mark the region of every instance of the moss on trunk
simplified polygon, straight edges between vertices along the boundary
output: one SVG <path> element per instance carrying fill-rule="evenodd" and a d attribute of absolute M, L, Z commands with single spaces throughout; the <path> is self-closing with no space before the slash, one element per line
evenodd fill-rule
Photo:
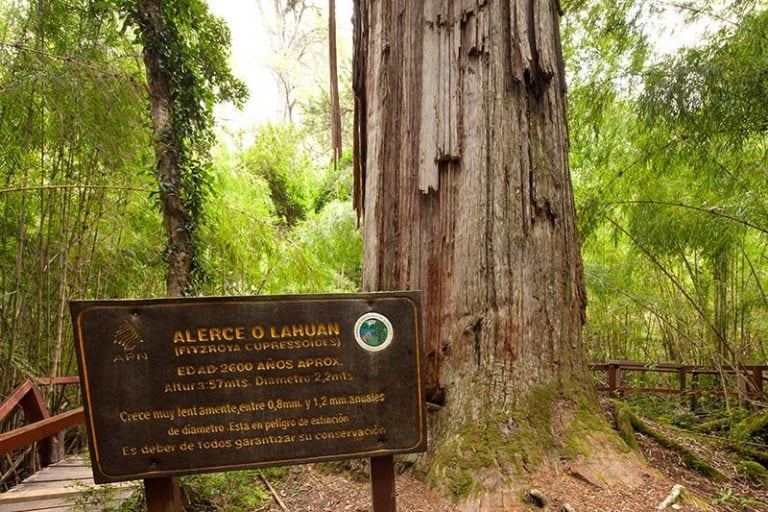
<path fill-rule="evenodd" d="M 438 435 L 446 441 L 434 447 L 426 461 L 428 482 L 456 502 L 472 499 L 487 491 L 511 486 L 523 482 L 544 464 L 554 461 L 587 460 L 596 451 L 607 447 L 617 453 L 626 452 L 621 443 L 602 416 L 592 394 L 585 390 L 575 391 L 567 396 L 554 384 L 534 388 L 526 397 L 519 400 L 514 408 L 504 412 L 490 400 L 473 416 L 457 421 L 458 415 L 444 410 Z"/>

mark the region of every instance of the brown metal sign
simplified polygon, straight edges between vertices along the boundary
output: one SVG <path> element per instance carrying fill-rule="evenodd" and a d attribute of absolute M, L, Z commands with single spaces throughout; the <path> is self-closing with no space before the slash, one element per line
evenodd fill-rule
<path fill-rule="evenodd" d="M 420 295 L 416 291 L 371 294 L 146 300 L 138 301 L 74 301 L 71 306 L 94 474 L 96 483 L 204 472 L 424 451 L 426 447 L 425 409 L 422 382 Z"/>

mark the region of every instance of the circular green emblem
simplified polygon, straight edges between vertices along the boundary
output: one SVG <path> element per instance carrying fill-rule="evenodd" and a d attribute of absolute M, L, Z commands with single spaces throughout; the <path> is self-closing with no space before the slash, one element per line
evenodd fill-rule
<path fill-rule="evenodd" d="M 366 313 L 356 320 L 354 334 L 357 342 L 361 347 L 367 351 L 375 352 L 383 350 L 392 342 L 394 332 L 391 322 L 384 316 L 378 313 Z"/>

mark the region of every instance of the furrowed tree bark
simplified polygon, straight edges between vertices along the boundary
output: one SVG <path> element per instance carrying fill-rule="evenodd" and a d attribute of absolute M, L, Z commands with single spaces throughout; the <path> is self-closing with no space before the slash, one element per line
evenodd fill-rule
<path fill-rule="evenodd" d="M 461 440 L 478 434 L 511 442 L 533 407 L 556 408 L 555 402 L 586 386 L 587 378 L 579 347 L 586 300 L 568 160 L 568 135 L 565 107 L 565 81 L 558 25 L 558 0 L 426 0 L 422 2 L 356 0 L 355 7 L 356 183 L 356 204 L 362 205 L 364 244 L 364 290 L 421 289 L 424 297 L 428 397 L 445 405 L 433 420 L 429 473 L 459 499 L 465 497 L 462 485 L 446 482 L 443 457 L 453 449 L 459 461 L 484 448 L 477 438 L 463 445 Z M 493 486 L 468 473 L 464 485 L 475 491 Z M 499 500 L 479 500 L 481 510 L 502 510 Z M 547 404 L 533 403 L 546 389 Z M 494 454 L 497 469 L 508 466 Z"/>
<path fill-rule="evenodd" d="M 181 171 L 179 153 L 179 143 L 173 125 L 173 103 L 170 86 L 171 82 L 168 59 L 169 34 L 165 26 L 162 0 L 139 0 L 136 14 L 143 45 L 143 58 L 147 75 L 151 116 L 153 124 L 157 179 L 164 223 L 168 239 L 168 270 L 166 279 L 167 295 L 172 296 L 184 296 L 189 289 L 194 255 L 194 248 L 191 234 L 189 216 L 181 197 Z"/>

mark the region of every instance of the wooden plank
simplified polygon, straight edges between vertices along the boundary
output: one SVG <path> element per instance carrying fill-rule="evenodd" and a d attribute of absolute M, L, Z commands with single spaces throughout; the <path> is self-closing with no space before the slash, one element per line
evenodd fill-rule
<path fill-rule="evenodd" d="M 621 373 L 618 365 L 613 364 L 609 364 L 608 369 L 608 384 L 609 392 L 612 397 L 617 395 L 617 391 L 620 385 Z"/>
<path fill-rule="evenodd" d="M 66 496 L 74 494 L 79 494 L 86 490 L 96 488 L 112 488 L 116 491 L 123 489 L 135 490 L 139 485 L 134 481 L 105 484 L 95 484 L 92 478 L 64 481 L 51 481 L 38 483 L 34 483 L 25 482 L 0 495 L 0 503 L 19 501 L 29 501 L 42 496 Z"/>
<path fill-rule="evenodd" d="M 30 477 L 29 480 L 44 479 L 50 477 L 54 477 L 61 475 L 76 477 L 80 475 L 92 477 L 92 471 L 89 465 L 83 462 L 78 458 L 74 460 L 80 461 L 79 463 L 71 462 L 72 458 L 63 460 L 56 464 L 43 469 Z"/>
<path fill-rule="evenodd" d="M 86 460 L 79 456 L 70 457 L 59 462 L 55 464 L 55 467 L 65 467 L 69 466 L 74 467 L 85 467 L 90 469 L 90 463 Z"/>
<path fill-rule="evenodd" d="M 73 504 L 77 503 L 80 496 L 87 492 L 97 492 L 102 486 L 95 485 L 92 478 L 92 471 L 82 457 L 72 457 L 42 470 L 29 478 L 23 483 L 7 492 L 0 495 L 0 512 L 63 512 L 71 510 Z M 107 487 L 114 489 L 106 495 L 103 502 L 85 508 L 88 510 L 97 511 L 108 505 L 120 503 L 130 497 L 138 488 L 136 482 L 125 482 L 117 484 L 112 484 Z"/>
<path fill-rule="evenodd" d="M 36 473 L 24 482 L 31 483 L 38 483 L 71 480 L 85 480 L 92 479 L 92 471 L 88 468 L 62 468 L 62 471 L 49 472 L 44 474 Z"/>
<path fill-rule="evenodd" d="M 62 480 L 57 479 L 38 481 L 32 481 L 26 480 L 21 484 L 4 493 L 0 501 L 6 496 L 20 495 L 24 493 L 35 494 L 43 491 L 58 492 L 59 489 L 66 488 L 76 487 L 80 484 L 84 483 L 87 485 L 94 486 L 92 478 L 78 478 Z"/>
<path fill-rule="evenodd" d="M 763 374 L 763 367 L 754 367 L 750 370 L 752 371 L 753 381 L 755 385 L 756 391 L 759 395 L 762 395 L 764 388 L 763 381 L 764 383 Z"/>
<path fill-rule="evenodd" d="M 27 393 L 20 399 L 20 404 L 24 411 L 24 417 L 25 424 L 30 424 L 49 419 L 50 415 L 46 402 L 39 387 L 34 383 Z M 54 438 L 49 438 L 45 436 L 42 438 L 33 440 L 39 442 L 37 448 L 41 466 L 47 466 L 56 460 L 54 454 L 55 453 Z"/>
<path fill-rule="evenodd" d="M 34 500 L 26 501 L 18 501 L 4 502 L 0 501 L 0 512 L 68 512 L 77 504 L 81 505 L 81 510 L 84 503 L 78 501 L 78 497 L 82 494 L 82 489 L 81 492 L 64 496 L 49 496 Z M 137 488 L 133 487 L 125 490 L 116 490 L 116 492 L 98 503 L 91 504 L 85 507 L 86 510 L 97 511 L 102 511 L 106 506 L 116 507 L 135 493 Z"/>
<path fill-rule="evenodd" d="M 19 402 L 24 411 L 25 417 L 25 423 L 30 423 L 40 421 L 49 418 L 50 416 L 45 400 L 39 388 L 34 383 Z"/>
<path fill-rule="evenodd" d="M 61 467 L 59 470 L 42 475 L 39 480 L 38 478 L 33 481 L 37 482 L 54 481 L 63 479 L 74 480 L 93 479 L 93 474 L 91 469 L 87 467 Z"/>
<path fill-rule="evenodd" d="M 21 488 L 17 486 L 9 491 L 0 495 L 0 506 L 11 503 L 19 503 L 30 502 L 48 499 L 59 499 L 79 495 L 85 490 L 82 487 L 73 485 L 69 483 L 63 484 L 59 483 L 58 485 L 44 485 Z"/>
<path fill-rule="evenodd" d="M 71 509 L 71 504 L 57 498 L 52 498 L 30 502 L 0 502 L 0 512 L 38 512 L 47 510 L 68 511 Z"/>

